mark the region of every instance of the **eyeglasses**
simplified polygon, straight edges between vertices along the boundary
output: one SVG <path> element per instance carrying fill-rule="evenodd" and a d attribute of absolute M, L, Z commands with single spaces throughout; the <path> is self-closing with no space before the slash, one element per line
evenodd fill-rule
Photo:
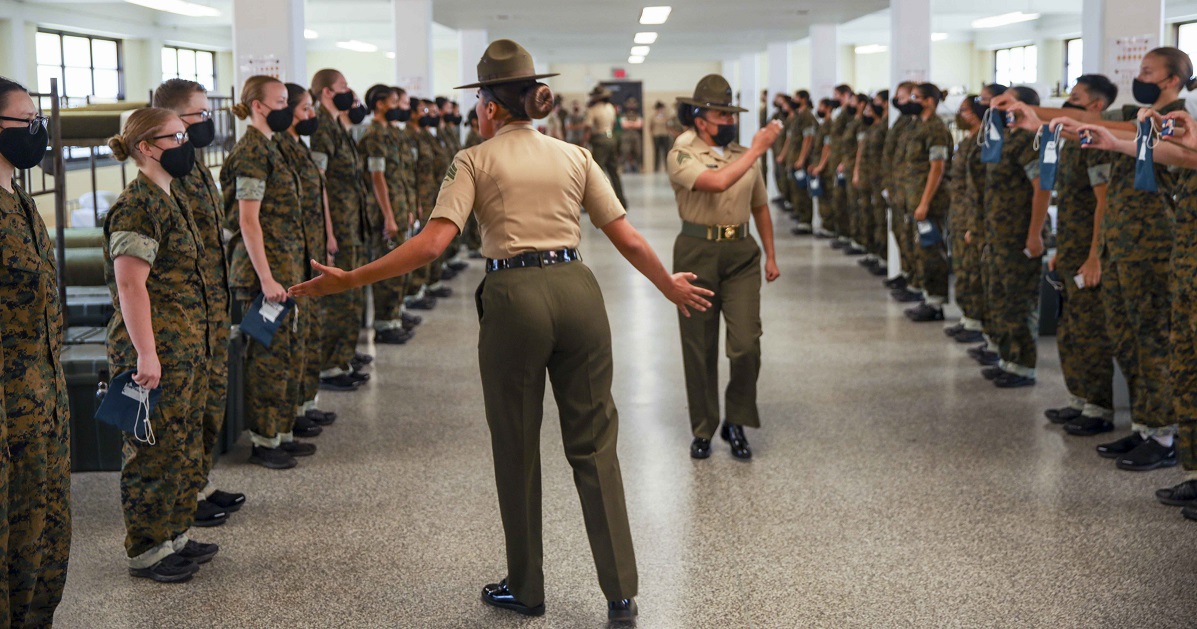
<path fill-rule="evenodd" d="M 150 137 L 151 140 L 155 140 L 171 138 L 175 139 L 176 143 L 180 146 L 189 141 L 189 136 L 187 132 L 183 131 L 184 132 L 177 132 L 172 134 L 168 134 Z"/>
<path fill-rule="evenodd" d="M 194 117 L 198 116 L 201 123 L 206 121 L 212 119 L 213 116 L 211 111 L 207 110 L 186 114 L 179 115 L 179 118 L 185 118 Z"/>
<path fill-rule="evenodd" d="M 36 115 L 30 119 L 0 116 L 0 120 L 26 123 L 30 134 L 37 134 L 40 128 L 46 128 L 48 125 L 48 118 L 41 115 Z"/>

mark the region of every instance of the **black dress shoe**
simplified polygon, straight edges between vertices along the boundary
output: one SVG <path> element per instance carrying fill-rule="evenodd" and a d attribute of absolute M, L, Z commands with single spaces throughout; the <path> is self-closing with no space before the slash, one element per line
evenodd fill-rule
<path fill-rule="evenodd" d="M 751 460 L 752 454 L 745 436 L 742 426 L 724 422 L 720 432 L 721 438 L 730 444 L 733 457 L 742 460 Z"/>
<path fill-rule="evenodd" d="M 908 281 L 904 276 L 898 275 L 900 276 L 885 280 L 882 285 L 886 288 L 895 290 L 900 289 L 905 289 L 908 285 Z"/>
<path fill-rule="evenodd" d="M 981 370 L 981 375 L 987 380 L 995 380 L 1006 373 L 1004 370 L 996 366 L 990 366 Z"/>
<path fill-rule="evenodd" d="M 447 266 L 443 266 L 441 273 L 441 281 L 449 281 L 453 279 L 457 276 L 459 272 Z"/>
<path fill-rule="evenodd" d="M 609 621 L 618 622 L 634 621 L 638 613 L 638 608 L 634 599 L 623 599 L 618 601 L 609 601 L 609 614 L 608 612 Z"/>
<path fill-rule="evenodd" d="M 987 352 L 982 353 L 974 358 L 977 362 L 983 366 L 996 366 L 1001 362 L 1000 355 L 994 352 Z"/>
<path fill-rule="evenodd" d="M 843 249 L 843 253 L 847 256 L 859 256 L 867 254 L 867 250 L 862 247 L 860 247 L 853 245 L 849 245 Z"/>
<path fill-rule="evenodd" d="M 871 266 L 869 270 L 872 275 L 880 277 L 888 275 L 888 269 L 886 265 L 880 263 L 872 268 Z"/>
<path fill-rule="evenodd" d="M 321 390 L 342 391 L 352 391 L 357 389 L 361 383 L 352 379 L 347 375 L 342 374 L 334 377 L 321 377 L 319 387 Z"/>
<path fill-rule="evenodd" d="M 292 432 L 296 437 L 307 438 L 314 438 L 321 434 L 323 429 L 305 416 L 296 416 L 293 426 Z"/>
<path fill-rule="evenodd" d="M 223 509 L 229 513 L 235 512 L 239 510 L 245 502 L 246 496 L 241 493 L 228 492 L 220 490 L 215 490 L 208 496 L 207 501 Z"/>
<path fill-rule="evenodd" d="M 297 441 L 291 441 L 289 442 L 284 442 L 280 445 L 280 449 L 293 457 L 302 457 L 314 455 L 317 449 L 316 445 L 309 443 Z"/>
<path fill-rule="evenodd" d="M 354 357 L 350 361 L 351 367 L 356 370 L 368 365 L 374 362 L 374 356 L 358 352 L 355 353 Z"/>
<path fill-rule="evenodd" d="M 993 380 L 995 387 L 1005 389 L 1020 388 L 1034 385 L 1036 381 L 1035 377 L 1024 376 L 1012 373 L 1006 373 Z"/>
<path fill-rule="evenodd" d="M 857 264 L 865 268 L 873 268 L 879 265 L 880 261 L 877 259 L 872 257 L 866 257 L 858 260 Z"/>
<path fill-rule="evenodd" d="M 1160 489 L 1155 492 L 1157 498 L 1161 503 L 1169 506 L 1186 507 L 1197 507 L 1197 480 L 1188 480 L 1169 488 Z"/>
<path fill-rule="evenodd" d="M 1197 507 L 1186 507 L 1182 509 L 1181 513 L 1184 518 L 1193 521 L 1197 521 Z"/>
<path fill-rule="evenodd" d="M 909 303 L 920 302 L 924 300 L 923 293 L 907 289 L 896 289 L 891 292 L 891 297 L 901 303 Z"/>
<path fill-rule="evenodd" d="M 709 439 L 699 437 L 695 437 L 692 442 L 690 449 L 690 454 L 693 459 L 705 459 L 710 456 L 711 448 L 711 443 Z"/>
<path fill-rule="evenodd" d="M 337 414 L 334 412 L 328 412 L 317 409 L 310 409 L 305 412 L 305 416 L 314 423 L 319 426 L 327 426 L 333 424 L 337 418 Z"/>
<path fill-rule="evenodd" d="M 532 616 L 542 616 L 545 612 L 545 607 L 543 603 L 533 607 L 528 606 L 516 600 L 513 594 L 509 591 L 506 578 L 497 584 L 487 584 L 482 590 L 481 599 L 484 603 L 492 606 L 510 610 L 523 615 Z"/>
<path fill-rule="evenodd" d="M 400 316 L 401 321 L 404 328 L 409 330 L 421 324 L 423 321 L 422 317 L 412 314 L 403 311 Z"/>
<path fill-rule="evenodd" d="M 944 316 L 942 308 L 928 305 L 924 303 L 918 306 L 905 311 L 906 316 L 913 322 L 927 322 L 944 321 Z"/>
<path fill-rule="evenodd" d="M 193 521 L 193 525 L 197 527 L 211 527 L 223 525 L 228 521 L 228 512 L 224 509 L 213 503 L 207 500 L 198 500 L 195 515 Z"/>
<path fill-rule="evenodd" d="M 448 267 L 453 270 L 459 272 L 469 267 L 469 263 L 465 261 L 461 260 L 454 260 L 447 263 Z"/>
<path fill-rule="evenodd" d="M 1081 417 L 1082 411 L 1069 406 L 1056 409 L 1049 409 L 1043 412 L 1045 416 L 1051 423 L 1058 424 L 1065 424 Z"/>
<path fill-rule="evenodd" d="M 1148 471 L 1164 467 L 1176 466 L 1178 462 L 1175 446 L 1165 446 L 1161 444 L 1155 438 L 1148 438 L 1139 446 L 1118 458 L 1116 465 L 1119 469 L 1130 471 Z"/>
<path fill-rule="evenodd" d="M 1115 426 L 1111 421 L 1098 417 L 1094 417 L 1082 415 L 1064 425 L 1064 430 L 1071 435 L 1085 437 L 1113 431 Z"/>
<path fill-rule="evenodd" d="M 293 468 L 297 465 L 297 461 L 288 453 L 280 448 L 269 448 L 257 446 L 252 446 L 252 452 L 249 462 L 271 469 L 281 470 Z"/>
<path fill-rule="evenodd" d="M 968 344 L 984 341 L 984 334 L 978 330 L 965 330 L 953 336 L 957 343 Z"/>
<path fill-rule="evenodd" d="M 831 239 L 835 238 L 835 234 L 831 232 L 824 230 L 819 230 L 814 232 L 814 236 L 818 239 Z"/>
<path fill-rule="evenodd" d="M 843 249 L 849 246 L 848 242 L 841 240 L 837 238 L 830 243 L 830 248 L 838 250 Z"/>
<path fill-rule="evenodd" d="M 436 304 L 436 299 L 426 295 L 418 298 L 409 298 L 405 305 L 409 308 L 416 310 L 431 310 L 435 308 Z"/>
<path fill-rule="evenodd" d="M 944 334 L 949 337 L 954 337 L 958 334 L 964 331 L 963 323 L 958 323 L 954 325 L 943 329 Z"/>
<path fill-rule="evenodd" d="M 452 290 L 450 287 L 442 286 L 435 289 L 430 288 L 426 289 L 426 295 L 436 298 L 449 298 L 452 294 Z"/>
<path fill-rule="evenodd" d="M 375 342 L 382 344 L 401 345 L 407 343 L 414 335 L 411 331 L 401 328 L 391 329 L 375 332 Z"/>
<path fill-rule="evenodd" d="M 1116 441 L 1096 446 L 1097 453 L 1104 458 L 1117 458 L 1130 452 L 1144 443 L 1145 440 L 1137 431 L 1128 436 Z"/>

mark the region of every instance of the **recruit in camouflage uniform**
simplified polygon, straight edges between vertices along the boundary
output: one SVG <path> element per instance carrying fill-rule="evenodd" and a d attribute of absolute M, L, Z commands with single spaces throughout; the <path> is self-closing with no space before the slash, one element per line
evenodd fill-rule
<path fill-rule="evenodd" d="M 818 210 L 821 222 L 821 229 L 824 234 L 834 235 L 835 223 L 835 217 L 831 197 L 833 193 L 831 189 L 835 180 L 833 157 L 829 156 L 826 164 L 818 176 L 822 194 L 818 199 Z M 831 151 L 833 112 L 829 112 L 820 125 L 812 150 L 810 166 L 813 168 L 821 163 L 824 151 Z"/>
<path fill-rule="evenodd" d="M 1039 153 L 1034 147 L 1035 134 L 1029 131 L 1004 129 L 1005 138 L 1000 163 L 986 164 L 986 180 L 984 196 L 984 214 L 986 250 L 983 255 L 987 268 L 987 316 L 984 329 L 995 345 L 1001 360 L 998 366 L 1006 373 L 1029 378 L 1035 377 L 1039 315 L 1039 288 L 1042 271 L 1042 256 L 1030 258 L 1024 253 L 1031 221 L 1033 192 L 1038 183 L 1039 169 Z"/>
<path fill-rule="evenodd" d="M 301 193 L 298 177 L 288 165 L 277 145 L 252 125 L 229 154 L 221 170 L 221 182 L 226 212 L 226 228 L 232 231 L 229 284 L 242 312 L 248 311 L 252 302 L 262 291 L 260 280 L 250 259 L 240 229 L 240 201 L 257 201 L 261 203 L 258 218 L 263 236 L 267 264 L 273 279 L 284 287 L 293 286 L 304 279 L 306 244 L 304 238 Z M 295 307 L 282 319 L 269 348 L 251 339 L 246 345 L 245 418 L 254 446 L 274 449 L 291 440 L 297 408 L 301 403 L 299 385 L 304 373 L 304 338 L 298 322 L 308 314 Z"/>
<path fill-rule="evenodd" d="M 0 188 L 0 330 L 0 444 L 0 490 L 4 491 L 0 502 L 0 549 L 4 554 L 4 571 L 0 576 L 0 627 L 43 627 L 51 624 L 65 584 L 71 535 L 70 492 L 70 416 L 65 377 L 59 360 L 63 342 L 63 316 L 58 294 L 55 259 L 46 228 L 31 197 L 13 183 L 13 193 Z"/>
<path fill-rule="evenodd" d="M 189 209 L 198 230 L 203 249 L 200 269 L 207 306 L 206 328 L 209 354 L 207 358 L 206 377 L 202 387 L 208 391 L 203 413 L 203 461 L 195 480 L 197 492 L 203 500 L 215 488 L 210 486 L 208 477 L 215 463 L 217 442 L 225 421 L 228 389 L 228 352 L 230 328 L 230 298 L 227 277 L 227 264 L 222 238 L 224 223 L 224 207 L 216 183 L 207 167 L 198 160 L 187 177 L 173 180 L 171 184 L 172 195 L 185 201 L 184 207 Z"/>
<path fill-rule="evenodd" d="M 841 173 L 840 168 L 844 163 L 849 149 L 847 145 L 847 130 L 853 119 L 847 115 L 846 108 L 842 106 L 831 114 L 830 133 L 830 143 L 831 151 L 826 173 L 831 186 L 825 189 L 824 199 L 829 202 L 831 223 L 824 227 L 835 233 L 841 242 L 846 241 L 849 237 L 847 224 L 848 214 L 847 176 Z M 854 133 L 851 137 L 851 152 L 855 156 L 855 138 Z"/>
<path fill-rule="evenodd" d="M 865 241 L 861 243 L 868 253 L 884 265 L 887 258 L 888 246 L 886 213 L 887 207 L 882 192 L 882 187 L 884 164 L 883 160 L 884 144 L 889 131 L 888 119 L 880 116 L 867 128 L 858 142 L 863 147 L 859 164 L 862 212 L 865 216 L 864 227 Z"/>
<path fill-rule="evenodd" d="M 327 229 L 325 213 L 325 199 L 326 189 L 323 177 L 307 146 L 288 131 L 273 134 L 273 138 L 286 163 L 295 174 L 299 182 L 305 251 L 303 266 L 304 279 L 313 279 L 317 274 L 309 262 L 313 259 L 323 264 L 327 262 Z M 319 380 L 326 342 L 323 324 L 329 316 L 327 298 L 305 300 L 306 313 L 298 320 L 304 332 L 303 337 L 304 348 L 303 373 L 299 382 L 299 398 L 305 406 L 304 411 L 314 409 L 319 387 Z"/>
<path fill-rule="evenodd" d="M 890 219 L 891 229 L 897 243 L 901 259 L 901 273 L 910 283 L 910 287 L 913 291 L 919 287 L 915 271 L 914 232 L 909 216 L 913 208 L 907 209 L 905 195 L 901 193 L 901 183 L 908 175 L 905 171 L 905 141 L 917 120 L 914 115 L 900 115 L 887 134 L 883 154 L 883 161 L 888 175 L 884 185 L 892 215 Z"/>
<path fill-rule="evenodd" d="M 1107 331 L 1101 285 L 1079 288 L 1074 280 L 1089 257 L 1094 235 L 1095 208 L 1097 203 L 1094 188 L 1108 186 L 1110 174 L 1110 153 L 1103 151 L 1085 150 L 1076 142 L 1064 142 L 1059 152 L 1056 180 L 1057 204 L 1057 254 L 1055 258 L 1055 269 L 1063 281 L 1065 289 L 1063 311 L 1058 323 L 1057 340 L 1062 372 L 1069 392 L 1082 406 L 1082 415 L 1113 420 L 1113 395 L 1114 355 Z"/>
<path fill-rule="evenodd" d="M 933 161 L 944 165 L 945 176 L 947 163 L 951 158 L 953 140 L 950 132 L 938 115 L 932 114 L 927 120 L 916 119 L 907 133 L 904 144 L 905 151 L 901 158 L 903 162 L 903 178 L 898 184 L 905 199 L 904 205 L 912 218 L 922 202 Z M 926 306 L 939 309 L 948 297 L 949 266 L 945 241 L 925 248 L 915 237 L 913 250 L 916 283 L 923 289 Z M 928 202 L 929 210 L 926 220 L 932 222 L 942 235 L 946 228 L 949 208 L 951 201 L 947 185 L 942 181 L 934 195 Z M 913 226 L 909 231 L 914 232 Z"/>
<path fill-rule="evenodd" d="M 1176 235 L 1172 258 L 1172 270 L 1175 278 L 1184 278 L 1188 281 L 1176 281 L 1172 283 L 1173 295 L 1171 321 L 1171 343 L 1170 368 L 1172 383 L 1174 413 L 1179 425 L 1176 443 L 1178 458 L 1189 480 L 1197 480 L 1197 286 L 1190 279 L 1197 276 L 1197 171 L 1184 169 L 1178 188 L 1176 218 Z"/>
<path fill-rule="evenodd" d="M 859 115 L 855 115 L 846 122 L 842 136 L 842 158 L 843 186 L 837 185 L 837 189 L 842 189 L 844 196 L 843 212 L 841 219 L 843 233 L 854 247 L 860 243 L 863 238 L 859 231 L 862 227 L 861 214 L 861 193 L 860 189 L 852 185 L 852 179 L 855 169 L 859 146 L 858 139 L 864 127 Z"/>
<path fill-rule="evenodd" d="M 1116 154 L 1111 156 L 1111 172 L 1107 207 L 1102 226 L 1102 289 L 1110 341 L 1130 388 L 1133 428 L 1146 435 L 1169 435 L 1174 431 L 1169 364 L 1170 307 L 1172 277 L 1170 261 L 1174 242 L 1174 204 L 1172 200 L 1176 177 L 1164 166 L 1155 165 L 1158 193 L 1140 192 L 1134 189 L 1136 159 L 1131 156 Z M 1108 112 L 1104 116 L 1134 121 L 1138 108 L 1131 106 L 1122 111 Z M 1161 114 L 1185 110 L 1183 98 L 1160 109 Z"/>
<path fill-rule="evenodd" d="M 398 227 L 398 234 L 389 242 L 384 242 L 374 257 L 380 257 L 404 242 L 409 225 L 409 215 L 415 211 L 415 207 L 409 205 L 406 172 L 414 172 L 414 159 L 400 129 L 372 120 L 359 142 L 359 150 L 367 161 L 367 175 L 372 178 L 375 173 L 383 173 L 386 184 L 386 192 L 390 211 Z M 374 330 L 379 331 L 402 329 L 401 311 L 410 276 L 404 275 L 375 283 L 372 287 L 374 295 Z M 368 196 L 368 215 L 377 217 L 378 227 L 371 234 L 372 239 L 384 241 L 382 211 L 375 193 Z M 373 190 L 372 184 L 367 188 Z"/>
<path fill-rule="evenodd" d="M 792 146 L 791 131 L 791 123 L 795 118 L 793 114 L 788 114 L 782 105 L 770 118 L 770 120 L 781 120 L 784 126 L 783 132 L 778 135 L 772 146 L 772 154 L 774 159 L 773 168 L 774 179 L 780 196 L 783 200 L 789 200 L 792 195 L 794 186 L 789 176 L 790 169 L 788 164 L 784 163 L 788 158 L 787 147 Z M 778 163 L 779 159 L 783 163 Z"/>
<path fill-rule="evenodd" d="M 321 106 L 318 111 L 320 123 L 310 139 L 312 157 L 324 175 L 333 232 L 339 249 L 333 260 L 335 266 L 344 270 L 352 270 L 366 261 L 363 216 L 367 195 L 362 183 L 363 164 L 357 151 L 356 143 L 337 117 Z M 365 312 L 364 290 L 354 289 L 322 298 L 325 302 L 322 308 L 325 345 L 321 366 L 321 375 L 328 378 L 351 372 L 349 365 L 355 354 Z"/>
<path fill-rule="evenodd" d="M 819 131 L 819 124 L 817 119 L 808 107 L 797 111 L 787 120 L 786 134 L 789 138 L 789 152 L 779 170 L 783 171 L 788 185 L 789 197 L 797 224 L 797 228 L 800 233 L 809 233 L 812 228 L 814 205 L 807 189 L 798 185 L 793 177 L 798 168 L 802 170 L 801 177 L 806 177 L 806 170 L 812 156 L 817 154 L 815 147 L 815 140 Z M 805 156 L 802 148 L 810 140 Z"/>
<path fill-rule="evenodd" d="M 451 125 L 446 125 L 439 130 L 436 136 L 441 161 L 436 162 L 437 169 L 435 174 L 438 182 L 443 182 L 454 159 L 461 146 L 461 141 L 457 133 L 457 128 Z M 437 285 L 441 282 L 446 264 L 456 256 L 461 246 L 460 232 L 451 241 L 442 254 L 440 258 L 431 265 L 430 285 Z M 436 191 L 439 196 L 439 183 Z"/>
<path fill-rule="evenodd" d="M 125 189 L 106 216 L 104 228 L 107 283 L 117 310 L 107 326 L 107 345 L 110 373 L 114 376 L 136 368 L 138 355 L 124 321 L 114 269 L 114 259 L 125 255 L 147 262 L 151 269 L 144 285 L 149 297 L 155 350 L 161 363 L 161 396 L 149 419 L 156 442 L 152 446 L 124 433 L 121 494 L 127 533 L 125 545 L 131 569 L 147 568 L 182 548 L 196 511 L 196 480 L 201 475 L 203 463 L 203 419 L 208 400 L 207 386 L 210 351 L 203 275 L 200 268 L 204 263 L 203 239 L 191 213 L 142 173 Z"/>
<path fill-rule="evenodd" d="M 980 128 L 971 131 L 961 142 L 953 159 L 950 184 L 951 199 L 950 224 L 953 269 L 957 305 L 962 310 L 961 328 L 971 333 L 968 338 L 975 340 L 976 334 L 982 332 L 985 319 L 985 288 L 982 255 L 984 243 L 984 232 L 981 200 L 985 177 L 985 164 L 980 161 L 981 151 L 976 139 Z"/>
<path fill-rule="evenodd" d="M 412 123 L 407 125 L 406 130 L 409 142 L 416 147 L 416 163 L 415 172 L 417 196 L 419 204 L 417 218 L 422 225 L 427 223 L 435 204 L 441 182 L 447 165 L 440 143 L 427 129 Z M 414 295 L 427 286 L 436 282 L 432 278 L 433 266 L 438 266 L 437 261 L 412 273 L 407 293 Z"/>

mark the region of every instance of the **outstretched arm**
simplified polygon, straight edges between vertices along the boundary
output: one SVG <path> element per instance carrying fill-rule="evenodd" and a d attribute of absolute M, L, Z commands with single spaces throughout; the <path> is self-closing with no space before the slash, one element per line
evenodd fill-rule
<path fill-rule="evenodd" d="M 419 234 L 377 260 L 351 271 L 346 271 L 312 261 L 313 268 L 322 274 L 316 278 L 290 288 L 288 292 L 292 297 L 313 297 L 337 293 L 391 278 L 400 276 L 427 265 L 439 257 L 460 231 L 454 223 L 446 219 L 433 218 Z"/>
<path fill-rule="evenodd" d="M 714 292 L 691 284 L 698 277 L 692 273 L 683 273 L 669 274 L 655 252 L 639 231 L 624 216 L 614 220 L 601 228 L 604 233 L 622 255 L 643 275 L 648 279 L 671 301 L 675 304 L 684 316 L 690 317 L 689 307 L 704 313 L 711 305 L 705 297 L 712 297 Z"/>

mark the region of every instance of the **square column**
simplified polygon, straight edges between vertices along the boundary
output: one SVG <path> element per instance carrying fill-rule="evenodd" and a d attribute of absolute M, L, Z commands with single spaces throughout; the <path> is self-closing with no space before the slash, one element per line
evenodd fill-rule
<path fill-rule="evenodd" d="M 30 77 L 28 71 L 30 63 L 27 52 L 29 41 L 26 35 L 26 23 L 17 9 L 18 13 L 4 20 L 0 20 L 0 75 L 7 77 L 25 86 L 32 91 L 37 91 L 36 76 Z M 31 85 L 31 77 L 34 81 Z"/>
<path fill-rule="evenodd" d="M 753 137 L 759 127 L 760 106 L 759 97 L 761 88 L 759 75 L 760 71 L 761 56 L 758 52 L 741 55 L 738 67 L 738 82 L 732 83 L 733 89 L 739 92 L 739 106 L 750 111 L 740 114 L 739 131 L 740 136 L 739 143 L 744 146 L 750 146 Z"/>
<path fill-rule="evenodd" d="M 1117 44 L 1118 39 L 1137 38 L 1142 40 L 1139 47 L 1150 49 L 1164 44 L 1164 0 L 1145 0 L 1141 2 L 1129 3 L 1112 0 L 1083 0 L 1082 35 L 1084 44 L 1083 61 L 1083 72 L 1106 74 L 1119 88 L 1118 104 L 1134 102 L 1131 96 L 1131 82 L 1137 73 L 1138 59 L 1118 61 L 1114 58 L 1122 52 Z M 1137 51 L 1134 56 L 1142 56 Z"/>
<path fill-rule="evenodd" d="M 465 29 L 458 31 L 459 47 L 459 63 L 458 82 L 454 85 L 462 85 L 475 82 L 477 78 L 477 65 L 489 44 L 487 30 Z M 468 117 L 468 112 L 474 109 L 477 101 L 477 89 L 468 89 L 458 91 L 456 99 L 461 107 L 463 117 Z"/>
<path fill-rule="evenodd" d="M 793 91 L 790 86 L 791 48 L 790 42 L 774 42 L 769 44 L 767 49 L 768 59 L 769 80 L 768 82 L 769 98 L 767 102 L 771 102 L 777 94 L 789 94 Z"/>
<path fill-rule="evenodd" d="M 831 96 L 839 80 L 838 60 L 839 60 L 837 25 L 833 24 L 813 24 L 810 29 L 811 94 L 816 103 L 820 99 Z"/>
<path fill-rule="evenodd" d="M 303 34 L 305 20 L 304 0 L 253 0 L 233 2 L 233 38 L 235 87 L 238 91 L 249 76 L 260 74 L 275 76 L 281 80 L 307 85 L 310 80 L 306 64 L 306 46 Z M 161 66 L 153 84 L 157 85 L 161 78 Z M 153 54 L 158 57 L 160 65 L 160 52 L 156 49 Z"/>
<path fill-rule="evenodd" d="M 394 63 L 396 85 L 405 88 L 411 95 L 429 99 L 434 97 L 432 81 L 433 73 L 432 12 L 432 0 L 393 0 L 393 19 L 396 55 Z"/>
<path fill-rule="evenodd" d="M 890 42 L 890 56 L 891 60 L 890 83 L 892 87 L 904 81 L 927 82 L 931 74 L 931 7 L 930 0 L 892 0 L 890 10 L 891 23 Z"/>

